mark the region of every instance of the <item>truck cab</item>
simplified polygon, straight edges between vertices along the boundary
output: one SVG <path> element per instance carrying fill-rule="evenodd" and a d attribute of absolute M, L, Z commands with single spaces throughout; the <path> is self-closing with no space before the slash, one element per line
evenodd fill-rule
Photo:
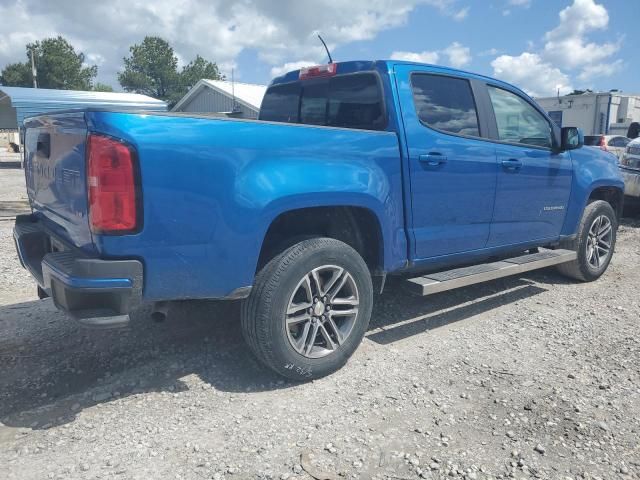
<path fill-rule="evenodd" d="M 472 260 L 511 248 L 518 249 L 559 241 L 575 232 L 577 217 L 571 213 L 576 207 L 571 202 L 578 201 L 582 207 L 586 199 L 574 175 L 574 168 L 583 173 L 582 165 L 574 160 L 597 158 L 605 176 L 618 187 L 620 186 L 613 164 L 602 155 L 582 150 L 571 153 L 562 147 L 561 130 L 533 100 L 516 87 L 494 79 L 450 68 L 406 62 L 386 61 L 365 65 L 361 62 L 349 62 L 340 69 L 340 75 L 319 71 L 293 72 L 275 79 L 267 91 L 260 114 L 262 120 L 396 131 L 403 159 L 405 228 L 407 232 L 408 261 L 415 266 Z M 368 114 L 362 126 L 349 122 L 348 108 Z M 350 83 L 358 95 L 345 93 L 340 85 Z M 618 213 L 620 200 L 618 191 L 612 200 Z M 345 108 L 340 100 L 346 96 L 351 103 Z M 313 114 L 314 105 L 322 114 Z"/>

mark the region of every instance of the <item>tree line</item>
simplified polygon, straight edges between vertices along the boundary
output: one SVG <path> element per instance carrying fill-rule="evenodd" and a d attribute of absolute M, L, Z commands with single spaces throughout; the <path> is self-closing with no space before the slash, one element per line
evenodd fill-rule
<path fill-rule="evenodd" d="M 160 37 L 147 36 L 140 44 L 132 45 L 129 49 L 130 55 L 123 58 L 123 68 L 118 74 L 118 82 L 125 91 L 139 93 L 163 100 L 173 106 L 200 78 L 224 79 L 216 63 L 209 61 L 198 55 L 190 62 L 179 70 L 177 56 L 169 43 Z M 87 65 L 85 55 L 78 51 L 62 36 L 53 37 L 25 45 L 27 61 L 8 64 L 0 71 L 0 85 L 26 87 L 33 87 L 33 77 L 31 65 L 32 57 L 37 71 L 37 87 L 42 88 L 73 90 L 114 91 L 111 86 L 96 81 L 98 70 L 97 65 Z"/>

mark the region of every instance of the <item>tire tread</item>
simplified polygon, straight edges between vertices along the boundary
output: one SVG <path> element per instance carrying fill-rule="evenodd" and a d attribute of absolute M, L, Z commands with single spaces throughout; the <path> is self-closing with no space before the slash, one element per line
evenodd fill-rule
<path fill-rule="evenodd" d="M 309 252 L 322 249 L 337 248 L 349 255 L 355 255 L 366 269 L 366 264 L 355 250 L 342 242 L 331 238 L 317 237 L 302 241 L 290 247 L 270 260 L 257 274 L 251 294 L 243 303 L 241 307 L 241 325 L 244 338 L 252 351 L 260 361 L 278 373 L 293 378 L 300 379 L 294 375 L 282 371 L 278 362 L 270 332 L 270 322 L 269 313 L 274 302 L 278 290 L 277 288 L 289 268 Z M 371 281 L 369 277 L 369 286 Z"/>
<path fill-rule="evenodd" d="M 589 276 L 585 271 L 585 267 L 582 263 L 580 255 L 582 246 L 589 229 L 588 223 L 591 221 L 592 214 L 599 209 L 608 209 L 612 215 L 613 222 L 613 227 L 616 228 L 615 215 L 611 206 L 608 202 L 601 200 L 596 200 L 587 204 L 584 210 L 578 229 L 577 234 L 575 238 L 561 243 L 560 248 L 576 251 L 578 252 L 578 258 L 573 261 L 561 264 L 556 267 L 559 272 L 563 275 L 576 280 L 584 282 L 595 280 L 599 275 L 594 278 Z M 612 243 L 612 249 L 616 246 Z"/>

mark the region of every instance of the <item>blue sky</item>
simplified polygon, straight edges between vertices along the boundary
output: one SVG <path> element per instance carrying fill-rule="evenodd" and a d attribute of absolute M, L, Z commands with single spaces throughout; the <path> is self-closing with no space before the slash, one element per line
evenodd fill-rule
<path fill-rule="evenodd" d="M 331 47 L 335 60 L 395 58 L 412 59 L 453 66 L 501 78 L 516 84 L 534 95 L 551 95 L 559 88 L 564 93 L 575 88 L 612 89 L 640 93 L 640 63 L 634 57 L 640 49 L 640 0 L 262 0 L 154 0 L 107 0 L 87 3 L 83 9 L 77 9 L 77 0 L 0 0 L 0 18 L 12 20 L 0 23 L 0 69 L 5 63 L 25 60 L 25 44 L 52 35 L 63 35 L 85 54 L 88 62 L 99 66 L 99 80 L 118 88 L 117 75 L 130 45 L 140 42 L 145 35 L 158 35 L 168 40 L 174 47 L 180 63 L 185 64 L 198 54 L 217 62 L 229 77 L 232 68 L 240 82 L 267 83 L 272 76 L 301 65 L 323 62 L 326 58 L 314 32 L 321 32 Z"/>
<path fill-rule="evenodd" d="M 603 90 L 617 89 L 640 94 L 640 62 L 633 57 L 640 56 L 640 0 L 602 0 L 592 3 L 605 9 L 608 22 L 604 25 L 587 28 L 583 38 L 584 49 L 568 50 L 576 54 L 602 51 L 601 45 L 614 44 L 616 50 L 592 65 L 606 67 L 582 75 L 586 60 L 577 65 L 566 61 L 563 55 L 553 55 L 547 62 L 541 53 L 545 52 L 546 36 L 560 25 L 560 12 L 574 3 L 570 0 L 492 1 L 481 1 L 459 2 L 452 16 L 428 5 L 419 5 L 407 17 L 406 22 L 401 25 L 382 31 L 373 38 L 337 46 L 332 53 L 335 60 L 389 58 L 396 52 L 437 53 L 436 63 L 452 65 L 445 52 L 453 43 L 468 49 L 468 62 L 452 66 L 492 76 L 498 76 L 523 86 L 532 93 L 543 95 L 551 93 L 559 84 L 542 84 L 535 69 L 519 75 L 504 69 L 498 72 L 492 65 L 496 58 L 506 56 L 517 58 L 524 53 L 542 56 L 542 63 L 558 69 L 568 77 L 564 90 L 575 88 Z M 260 83 L 269 81 L 271 70 L 268 65 L 261 63 L 255 53 L 247 52 L 237 60 L 243 80 Z M 427 54 L 425 59 L 431 63 L 432 59 Z M 455 18 L 457 12 L 465 13 Z"/>

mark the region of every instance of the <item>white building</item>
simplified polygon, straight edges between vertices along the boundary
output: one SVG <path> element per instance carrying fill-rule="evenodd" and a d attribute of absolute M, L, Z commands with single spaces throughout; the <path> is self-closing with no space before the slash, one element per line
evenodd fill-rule
<path fill-rule="evenodd" d="M 30 116 L 39 115 L 58 110 L 64 110 L 84 108 L 104 108 L 120 110 L 151 111 L 159 111 L 163 112 L 167 110 L 167 104 L 163 101 L 143 95 L 131 93 L 80 91 L 17 87 L 0 86 L 0 152 L 11 144 L 20 144 L 20 138 L 19 133 L 22 128 L 24 119 Z"/>
<path fill-rule="evenodd" d="M 17 131 L 22 126 L 24 118 L 31 116 L 44 114 L 58 110 L 64 110 L 84 108 L 104 108 L 120 110 L 153 111 L 167 111 L 166 102 L 143 95 L 131 93 L 62 90 L 50 89 L 0 86 L 0 129 Z"/>
<path fill-rule="evenodd" d="M 585 135 L 607 134 L 626 135 L 631 122 L 640 122 L 640 95 L 631 95 L 613 91 L 615 92 L 588 92 L 578 95 L 569 95 L 558 97 L 536 98 L 537 103 L 547 111 L 553 120 L 561 126 L 575 126 L 583 129 Z"/>
<path fill-rule="evenodd" d="M 172 111 L 181 112 L 213 113 L 241 118 L 256 119 L 267 87 L 262 85 L 216 80 L 202 79 L 173 107 Z"/>

